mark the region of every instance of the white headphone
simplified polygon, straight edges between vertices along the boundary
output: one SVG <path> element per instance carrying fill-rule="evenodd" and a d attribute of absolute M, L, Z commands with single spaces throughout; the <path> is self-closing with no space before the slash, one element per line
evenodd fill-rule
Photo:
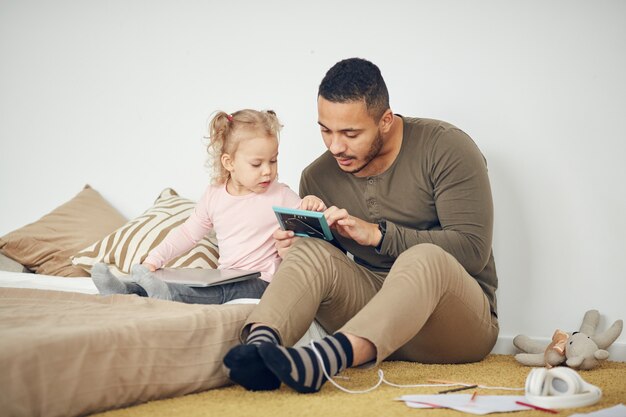
<path fill-rule="evenodd" d="M 601 389 L 584 381 L 580 375 L 573 369 L 565 367 L 556 367 L 551 369 L 541 368 L 533 368 L 526 379 L 525 394 L 527 401 L 532 404 L 540 407 L 561 409 L 559 408 L 569 408 L 582 407 L 594 404 L 599 401 L 602 395 Z"/>

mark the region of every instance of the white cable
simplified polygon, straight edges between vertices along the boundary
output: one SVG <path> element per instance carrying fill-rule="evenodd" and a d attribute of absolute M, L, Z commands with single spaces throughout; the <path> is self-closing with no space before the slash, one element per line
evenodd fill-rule
<path fill-rule="evenodd" d="M 478 385 L 477 388 L 489 389 L 494 390 L 501 390 L 520 391 L 524 391 L 525 389 L 526 388 L 522 388 L 502 387 L 494 387 L 490 386 Z"/>
<path fill-rule="evenodd" d="M 330 377 L 325 368 L 321 355 L 318 351 L 312 340 L 310 345 L 318 360 L 324 375 L 335 387 L 349 394 L 361 394 L 370 392 L 378 388 L 383 383 L 390 386 L 400 388 L 434 387 L 465 386 L 471 386 L 474 384 L 460 383 L 432 384 L 422 384 L 404 385 L 392 383 L 388 381 L 384 378 L 384 373 L 382 369 L 379 369 L 377 373 L 379 378 L 378 382 L 373 386 L 364 390 L 350 390 L 341 386 Z M 497 387 L 478 385 L 477 388 L 497 390 L 525 391 L 525 388 Z M 340 376 L 336 378 L 349 379 L 345 377 Z"/>
<path fill-rule="evenodd" d="M 405 385 L 392 383 L 383 378 L 383 382 L 387 385 L 394 387 L 401 388 L 407 388 L 430 387 L 448 387 L 461 385 L 459 386 L 470 386 L 470 384 L 455 383 L 427 384 L 419 384 Z M 379 369 L 379 373 L 383 374 L 383 371 Z"/>
<path fill-rule="evenodd" d="M 323 359 L 315 346 L 313 341 L 311 341 L 310 344 L 314 353 L 317 357 L 322 370 L 324 375 L 327 379 L 329 381 L 337 388 L 347 393 L 352 394 L 361 394 L 369 392 L 374 390 L 380 386 L 383 380 L 382 370 L 379 370 L 379 381 L 372 387 L 368 389 L 364 390 L 356 391 L 350 390 L 341 386 L 332 379 L 327 372 L 323 363 Z"/>

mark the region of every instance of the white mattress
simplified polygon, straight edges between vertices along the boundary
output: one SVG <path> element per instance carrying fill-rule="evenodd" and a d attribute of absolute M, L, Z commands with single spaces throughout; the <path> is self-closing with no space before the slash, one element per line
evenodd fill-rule
<path fill-rule="evenodd" d="M 0 287 L 23 288 L 39 289 L 60 291 L 84 293 L 89 294 L 97 294 L 98 292 L 91 278 L 85 277 L 75 278 L 59 277 L 27 273 L 0 271 Z"/>
<path fill-rule="evenodd" d="M 23 288 L 50 290 L 91 294 L 98 294 L 98 291 L 90 277 L 79 277 L 73 278 L 52 276 L 28 273 L 0 271 L 0 287 Z M 317 321 L 314 321 L 307 332 L 295 345 L 298 346 L 307 344 L 312 340 L 317 340 L 322 338 L 328 334 Z M 256 304 L 260 300 L 254 299 L 237 299 L 229 302 L 226 304 Z"/>

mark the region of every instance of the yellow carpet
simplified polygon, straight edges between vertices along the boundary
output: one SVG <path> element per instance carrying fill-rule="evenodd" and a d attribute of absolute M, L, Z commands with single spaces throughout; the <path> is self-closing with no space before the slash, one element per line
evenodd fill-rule
<path fill-rule="evenodd" d="M 352 395 L 341 392 L 327 382 L 318 394 L 299 394 L 284 386 L 280 390 L 271 392 L 249 392 L 239 386 L 232 386 L 177 398 L 156 401 L 128 408 L 96 414 L 100 417 L 214 416 L 219 417 L 242 416 L 268 416 L 275 417 L 290 416 L 414 416 L 443 417 L 464 415 L 457 411 L 441 409 L 420 410 L 408 408 L 404 403 L 393 400 L 398 396 L 412 394 L 433 394 L 443 388 L 398 388 L 383 386 L 368 394 Z M 381 367 L 388 381 L 399 384 L 419 384 L 431 379 L 437 379 L 466 382 L 492 386 L 523 387 L 530 368 L 518 364 L 510 355 L 491 355 L 480 363 L 461 365 L 426 365 L 404 362 L 384 362 Z M 558 415 L 567 416 L 576 412 L 588 412 L 626 402 L 626 363 L 606 361 L 596 370 L 579 372 L 588 383 L 599 386 L 603 391 L 603 398 L 596 405 L 584 408 L 562 410 Z M 376 370 L 349 369 L 343 373 L 349 380 L 337 379 L 341 385 L 354 390 L 369 388 L 378 380 Z M 552 415 L 546 412 L 534 411 L 515 412 L 515 417 L 531 416 L 536 417 Z M 523 395 L 523 392 L 479 390 L 477 394 Z M 493 416 L 502 416 L 510 413 L 500 413 Z"/>

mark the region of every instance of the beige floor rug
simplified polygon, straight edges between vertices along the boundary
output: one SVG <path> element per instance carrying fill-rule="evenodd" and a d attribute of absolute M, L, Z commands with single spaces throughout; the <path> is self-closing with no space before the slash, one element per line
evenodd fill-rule
<path fill-rule="evenodd" d="M 419 416 L 436 417 L 463 416 L 461 412 L 443 409 L 418 410 L 407 407 L 403 402 L 393 400 L 398 396 L 412 394 L 433 394 L 443 388 L 396 388 L 383 385 L 371 393 L 355 395 L 345 394 L 327 382 L 317 394 L 299 394 L 284 386 L 273 392 L 249 392 L 238 386 L 232 386 L 177 398 L 162 400 L 98 414 L 97 417 L 142 417 L 179 416 L 194 417 L 269 416 L 273 417 L 312 416 Z M 491 355 L 480 363 L 461 365 L 424 365 L 405 362 L 384 362 L 381 367 L 387 380 L 399 384 L 421 384 L 433 379 L 465 382 L 492 386 L 523 387 L 530 368 L 519 365 L 511 355 Z M 599 386 L 603 391 L 603 397 L 596 405 L 583 408 L 561 410 L 557 416 L 568 416 L 576 412 L 588 412 L 626 402 L 626 363 L 606 361 L 596 370 L 579 372 L 588 383 Z M 378 381 L 376 370 L 349 369 L 341 375 L 350 379 L 336 379 L 340 384 L 352 390 L 366 389 Z M 548 413 L 533 410 L 510 413 L 490 414 L 495 416 L 512 415 L 519 417 L 532 416 L 536 417 L 553 415 Z M 477 395 L 512 395 L 516 392 L 477 389 Z"/>

